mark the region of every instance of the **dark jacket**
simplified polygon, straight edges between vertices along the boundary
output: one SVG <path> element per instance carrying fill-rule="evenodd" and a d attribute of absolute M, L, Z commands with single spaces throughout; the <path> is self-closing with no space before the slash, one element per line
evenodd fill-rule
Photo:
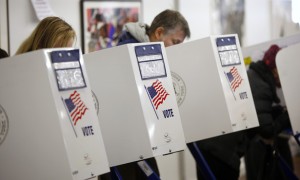
<path fill-rule="evenodd" d="M 265 64 L 262 60 L 257 62 L 251 63 L 248 72 L 248 77 L 257 113 L 260 126 L 249 130 L 247 132 L 249 140 L 245 154 L 245 162 L 247 178 L 249 180 L 263 180 L 267 179 L 278 180 L 282 180 L 289 179 L 279 165 L 279 158 L 274 153 L 276 150 L 291 168 L 293 167 L 292 162 L 291 154 L 288 143 L 288 139 L 277 136 L 283 129 L 290 127 L 288 114 L 278 103 L 280 102 L 276 92 L 275 79 L 270 69 Z M 261 141 L 261 137 L 265 139 L 273 140 L 273 144 L 265 144 L 264 141 Z M 275 107 L 274 104 L 278 104 Z"/>
<path fill-rule="evenodd" d="M 139 43 L 139 41 L 132 36 L 129 32 L 125 31 L 123 31 L 119 38 L 119 40 L 117 46 L 125 44 L 134 43 Z"/>
<path fill-rule="evenodd" d="M 135 22 L 136 23 L 131 22 L 124 25 L 124 29 L 121 34 L 118 38 L 119 40 L 117 46 L 130 43 L 135 43 L 150 42 L 149 37 L 146 32 L 149 27 L 147 24 Z"/>
<path fill-rule="evenodd" d="M 256 110 L 260 126 L 252 130 L 253 135 L 258 133 L 260 135 L 265 138 L 270 138 L 274 137 L 278 134 L 284 129 L 289 127 L 289 119 L 288 114 L 279 104 L 280 101 L 277 95 L 276 90 L 275 79 L 272 73 L 268 68 L 262 60 L 257 62 L 251 63 L 248 72 L 247 72 Z M 274 104 L 277 104 L 275 107 Z"/>

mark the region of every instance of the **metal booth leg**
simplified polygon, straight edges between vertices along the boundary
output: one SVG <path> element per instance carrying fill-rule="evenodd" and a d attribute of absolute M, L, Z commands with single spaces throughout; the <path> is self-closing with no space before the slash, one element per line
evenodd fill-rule
<path fill-rule="evenodd" d="M 202 173 L 206 180 L 216 180 L 216 178 L 210 168 L 202 154 L 200 150 L 195 142 L 191 142 L 193 143 L 188 143 L 187 145 L 189 149 L 193 156 L 200 168 Z"/>
<path fill-rule="evenodd" d="M 145 160 L 141 160 L 143 161 L 138 161 L 137 163 L 140 168 L 144 173 L 147 176 L 148 180 L 160 180 L 160 177 L 156 174 Z"/>

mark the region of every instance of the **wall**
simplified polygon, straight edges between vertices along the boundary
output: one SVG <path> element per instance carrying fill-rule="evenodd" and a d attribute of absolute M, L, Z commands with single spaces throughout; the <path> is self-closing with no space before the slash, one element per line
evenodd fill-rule
<path fill-rule="evenodd" d="M 183 1 L 179 1 L 179 3 L 178 10 L 184 15 L 188 22 L 191 30 L 191 39 L 189 40 L 193 40 L 203 38 L 211 34 L 211 30 L 210 21 L 211 20 L 210 13 L 211 15 L 210 6 L 210 1 L 208 0 L 200 0 L 202 1 L 196 0 L 185 0 Z"/>
<path fill-rule="evenodd" d="M 32 31 L 39 21 L 35 15 L 34 10 L 29 0 L 27 1 L 9 0 L 9 26 L 10 34 L 9 38 L 11 54 L 14 54 L 21 43 Z M 62 1 L 58 0 L 48 0 L 49 3 L 53 10 L 56 15 L 61 17 L 67 21 L 75 30 L 78 36 L 77 45 L 79 47 L 81 47 L 81 40 L 80 9 L 80 0 L 64 0 L 62 5 Z M 144 0 L 142 6 L 143 12 L 142 16 L 141 21 L 148 23 L 150 23 L 155 15 L 161 11 L 167 8 L 174 9 L 174 5 L 173 0 L 166 0 L 162 1 L 154 0 Z M 154 8 L 147 8 L 152 6 Z M 161 4 L 158 7 L 157 4 Z M 6 0 L 1 0 L 1 2 L 4 1 Z M 22 27 L 22 30 L 19 28 Z M 156 6 L 152 5 L 156 4 Z"/>
<path fill-rule="evenodd" d="M 8 37 L 7 26 L 7 13 L 6 4 L 7 4 L 5 0 L 0 0 L 0 47 L 5 50 L 8 51 L 8 40 L 7 35 Z"/>
<path fill-rule="evenodd" d="M 291 23 L 290 24 L 288 19 L 284 19 L 286 15 L 282 13 L 281 4 L 277 2 L 281 0 L 245 0 L 245 8 L 244 37 L 239 39 L 244 46 L 248 46 L 267 41 L 275 38 L 279 38 L 280 34 L 278 29 L 283 26 L 277 21 L 280 17 L 280 22 L 284 22 L 285 33 L 284 36 L 292 34 L 299 30 L 299 26 Z M 150 24 L 154 16 L 166 8 L 177 9 L 185 16 L 189 23 L 191 30 L 191 40 L 202 38 L 214 33 L 215 20 L 211 17 L 215 14 L 212 10 L 212 1 L 206 0 L 199 1 L 197 0 L 166 0 L 162 1 L 158 0 L 142 0 L 142 14 L 141 21 Z M 1 47 L 9 47 L 12 55 L 13 55 L 20 44 L 31 32 L 38 22 L 31 4 L 30 1 L 9 0 L 9 30 L 10 34 L 9 39 L 9 46 L 6 38 L 2 38 L 8 35 L 5 31 L 6 19 L 5 8 L 6 0 L 0 0 L 1 4 L 0 10 L 1 26 Z M 64 0 L 62 5 L 61 0 L 48 0 L 53 10 L 56 14 L 64 19 L 73 26 L 78 36 L 77 46 L 81 47 L 81 36 L 80 13 L 80 0 Z"/>
<path fill-rule="evenodd" d="M 141 21 L 150 24 L 156 14 L 165 9 L 176 9 L 178 8 L 187 19 L 190 25 L 192 35 L 190 40 L 201 38 L 210 35 L 210 17 L 209 13 L 210 5 L 209 0 L 198 1 L 196 0 L 190 0 L 182 1 L 166 0 L 162 1 L 158 0 L 143 0 L 142 7 L 143 15 L 142 13 Z M 12 55 L 15 53 L 18 47 L 21 43 L 32 31 L 37 24 L 38 20 L 34 13 L 34 10 L 29 0 L 27 1 L 9 0 L 9 29 L 10 33 L 9 40 L 10 44 L 9 47 Z M 75 30 L 78 36 L 77 45 L 79 47 L 81 47 L 81 43 L 80 8 L 80 0 L 64 0 L 62 5 L 61 0 L 48 0 L 51 7 L 56 15 L 61 17 L 71 24 Z M 198 10 L 200 6 L 204 10 Z M 5 0 L 1 0 L 1 2 L 5 2 Z M 22 27 L 22 30 L 19 28 Z"/>
<path fill-rule="evenodd" d="M 11 55 L 13 55 L 16 51 L 19 46 L 24 39 L 29 36 L 29 35 L 36 26 L 39 21 L 36 16 L 32 4 L 31 6 L 31 1 L 9 0 L 9 28 L 10 34 L 9 38 Z M 80 47 L 81 38 L 80 37 L 80 17 L 79 0 L 64 0 L 62 5 L 62 1 L 58 0 L 48 0 L 51 7 L 56 15 L 61 17 L 66 20 L 70 24 L 71 24 L 76 31 L 78 37 L 77 46 Z"/>
<path fill-rule="evenodd" d="M 246 0 L 245 3 L 245 30 L 244 45 L 247 46 L 266 41 L 270 40 L 271 36 L 271 34 L 270 36 L 271 30 L 270 1 L 268 0 L 260 1 L 262 0 Z"/>

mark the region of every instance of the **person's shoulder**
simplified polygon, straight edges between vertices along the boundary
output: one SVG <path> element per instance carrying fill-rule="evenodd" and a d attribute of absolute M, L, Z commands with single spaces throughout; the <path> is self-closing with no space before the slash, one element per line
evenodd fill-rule
<path fill-rule="evenodd" d="M 250 81 L 254 79 L 257 79 L 259 76 L 257 71 L 251 68 L 250 67 L 247 71 L 247 74 L 248 78 Z"/>
<path fill-rule="evenodd" d="M 124 30 L 119 37 L 119 40 L 117 45 L 119 46 L 120 45 L 132 43 L 138 43 L 138 39 L 137 41 L 129 32 Z"/>

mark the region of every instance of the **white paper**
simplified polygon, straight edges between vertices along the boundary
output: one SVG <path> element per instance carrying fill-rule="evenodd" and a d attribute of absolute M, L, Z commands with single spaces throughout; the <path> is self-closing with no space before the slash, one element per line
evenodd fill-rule
<path fill-rule="evenodd" d="M 31 0 L 33 7 L 34 7 L 37 18 L 40 20 L 44 19 L 46 17 L 51 16 L 55 16 L 55 15 L 48 1 L 49 0 Z"/>

